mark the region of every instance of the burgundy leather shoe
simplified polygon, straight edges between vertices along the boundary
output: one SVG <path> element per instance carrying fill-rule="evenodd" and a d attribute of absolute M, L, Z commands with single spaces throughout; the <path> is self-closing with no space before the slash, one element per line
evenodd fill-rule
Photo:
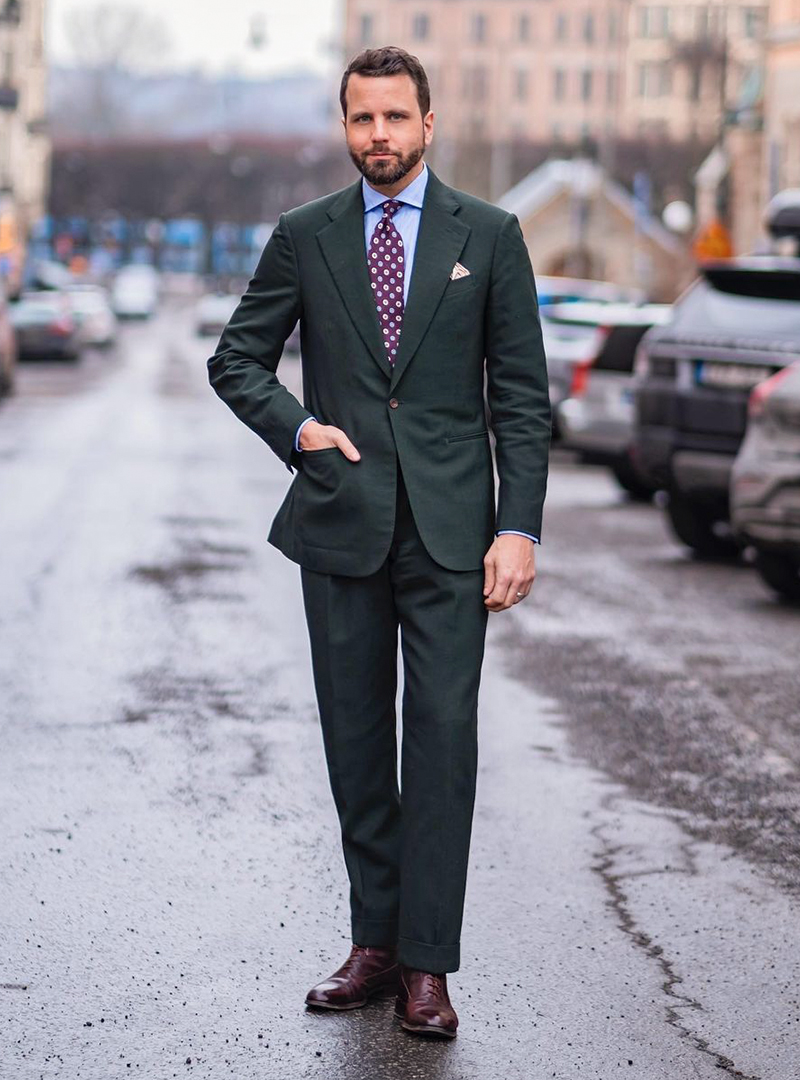
<path fill-rule="evenodd" d="M 458 1017 L 449 999 L 445 974 L 433 974 L 408 968 L 403 965 L 400 970 L 400 986 L 395 1006 L 395 1013 L 400 1019 L 403 1028 L 416 1033 L 451 1038 L 455 1037 L 458 1024 Z"/>
<path fill-rule="evenodd" d="M 371 997 L 395 995 L 398 991 L 399 970 L 395 949 L 359 946 L 354 944 L 347 960 L 334 974 L 311 989 L 306 996 L 306 1004 L 312 1007 L 336 1010 L 348 1010 L 364 1006 Z"/>

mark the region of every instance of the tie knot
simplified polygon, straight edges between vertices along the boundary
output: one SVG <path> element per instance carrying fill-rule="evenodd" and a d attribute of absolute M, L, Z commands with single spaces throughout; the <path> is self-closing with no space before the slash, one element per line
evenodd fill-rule
<path fill-rule="evenodd" d="M 383 215 L 390 218 L 398 211 L 402 204 L 398 201 L 394 200 L 388 200 L 383 203 Z"/>

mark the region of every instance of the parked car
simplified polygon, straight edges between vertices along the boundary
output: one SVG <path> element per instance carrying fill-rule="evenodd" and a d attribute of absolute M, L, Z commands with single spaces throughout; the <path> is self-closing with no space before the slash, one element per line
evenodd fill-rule
<path fill-rule="evenodd" d="M 544 276 L 537 276 L 536 284 L 547 364 L 551 405 L 553 410 L 554 436 L 559 436 L 557 406 L 569 393 L 575 364 L 586 358 L 586 345 L 594 339 L 589 325 L 556 320 L 551 316 L 567 304 L 592 302 L 596 305 L 619 303 L 640 303 L 644 301 L 644 292 L 608 282 L 580 279 Z"/>
<path fill-rule="evenodd" d="M 76 284 L 69 287 L 66 291 L 73 317 L 79 328 L 82 342 L 87 346 L 106 347 L 113 345 L 117 338 L 118 323 L 109 301 L 108 293 L 103 287 L 90 284 Z"/>
<path fill-rule="evenodd" d="M 212 336 L 219 337 L 237 306 L 240 300 L 240 295 L 224 292 L 219 293 L 207 293 L 198 300 L 195 312 L 195 325 L 196 333 L 200 336 Z"/>
<path fill-rule="evenodd" d="M 80 331 L 72 315 L 66 293 L 55 290 L 24 292 L 9 308 L 17 344 L 18 354 L 20 360 L 42 358 L 46 359 L 79 360 L 81 353 Z"/>
<path fill-rule="evenodd" d="M 791 599 L 800 600 L 800 362 L 796 362 L 757 386 L 750 395 L 746 436 L 733 466 L 730 494 L 732 526 L 742 543 L 753 545 L 757 552 L 756 566 L 764 580 L 779 593 Z"/>
<path fill-rule="evenodd" d="M 148 265 L 131 264 L 122 268 L 116 275 L 112 288 L 112 306 L 116 315 L 121 318 L 149 318 L 155 313 L 159 295 L 159 273 L 152 267 Z"/>
<path fill-rule="evenodd" d="M 10 305 L 0 286 L 0 395 L 11 392 L 15 382 L 17 355 L 17 343 L 10 312 Z"/>
<path fill-rule="evenodd" d="M 548 322 L 562 329 L 584 330 L 584 336 L 574 338 L 581 348 L 576 353 L 571 382 L 567 395 L 557 407 L 557 419 L 563 446 L 579 451 L 585 461 L 609 466 L 622 487 L 634 497 L 649 499 L 657 489 L 638 474 L 630 456 L 634 427 L 633 369 L 636 350 L 643 336 L 652 326 L 665 324 L 671 316 L 671 306 L 663 304 L 603 304 L 578 302 L 555 306 L 551 311 Z"/>
<path fill-rule="evenodd" d="M 677 538 L 702 555 L 729 554 L 738 548 L 729 526 L 729 490 L 732 465 L 745 433 L 748 397 L 754 386 L 800 357 L 800 257 L 752 256 L 710 263 L 702 268 L 701 275 L 674 305 L 671 322 L 650 329 L 643 339 L 636 357 L 636 418 L 633 451 L 636 467 L 650 483 L 668 491 L 667 514 Z"/>

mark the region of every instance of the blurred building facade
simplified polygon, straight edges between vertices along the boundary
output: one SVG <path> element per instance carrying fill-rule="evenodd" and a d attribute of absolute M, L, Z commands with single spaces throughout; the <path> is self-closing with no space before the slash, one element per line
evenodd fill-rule
<path fill-rule="evenodd" d="M 0 0 L 0 276 L 13 281 L 21 255 L 20 247 L 32 224 L 44 214 L 48 190 L 50 143 L 46 123 L 46 61 L 44 51 L 44 0 Z"/>
<path fill-rule="evenodd" d="M 800 188 L 800 0 L 772 0 L 766 52 L 764 187 L 764 196 L 768 198 L 780 190 L 789 187 Z"/>
<path fill-rule="evenodd" d="M 348 59 L 364 48 L 389 43 L 401 45 L 419 57 L 429 75 L 440 140 L 447 142 L 479 137 L 501 142 L 513 139 L 572 141 L 618 136 L 706 137 L 718 130 L 726 99 L 736 95 L 761 57 L 769 0 L 702 0 L 655 4 L 630 0 L 442 0 L 346 0 L 345 46 Z"/>

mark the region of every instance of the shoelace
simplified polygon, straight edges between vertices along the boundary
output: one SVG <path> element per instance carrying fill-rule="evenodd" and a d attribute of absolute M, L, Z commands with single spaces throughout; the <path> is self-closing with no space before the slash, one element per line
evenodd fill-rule
<path fill-rule="evenodd" d="M 426 989 L 429 987 L 431 992 L 437 996 L 444 996 L 444 991 L 443 982 L 440 975 L 431 973 L 425 973 L 424 985 Z"/>
<path fill-rule="evenodd" d="M 358 946 L 352 946 L 350 954 L 342 966 L 339 970 L 343 973 L 348 970 L 348 969 L 362 953 L 363 949 Z"/>

